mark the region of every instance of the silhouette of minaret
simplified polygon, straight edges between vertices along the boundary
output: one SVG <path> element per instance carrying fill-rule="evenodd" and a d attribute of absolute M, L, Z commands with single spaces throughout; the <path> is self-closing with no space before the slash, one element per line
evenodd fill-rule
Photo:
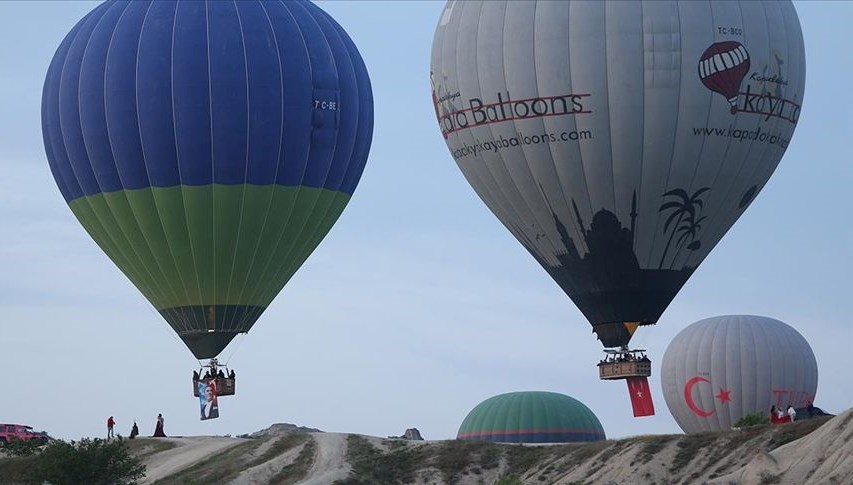
<path fill-rule="evenodd" d="M 548 208 L 551 213 L 557 231 L 560 236 L 560 239 L 565 248 L 565 252 L 557 253 L 567 254 L 574 259 L 580 260 L 580 256 L 574 243 L 572 238 L 571 238 L 565 225 L 558 218 L 541 184 L 538 185 Z M 561 265 L 563 262 L 561 259 Z"/>
<path fill-rule="evenodd" d="M 574 199 L 572 199 L 572 206 L 575 213 L 576 219 L 580 227 L 581 231 L 582 234 L 586 237 L 587 232 L 580 214 Z"/>
<path fill-rule="evenodd" d="M 630 215 L 631 219 L 631 228 L 630 228 L 632 240 L 632 246 L 636 245 L 635 244 L 635 224 L 637 216 L 638 216 L 637 211 L 637 199 L 636 188 L 633 192 L 632 201 L 632 206 Z"/>

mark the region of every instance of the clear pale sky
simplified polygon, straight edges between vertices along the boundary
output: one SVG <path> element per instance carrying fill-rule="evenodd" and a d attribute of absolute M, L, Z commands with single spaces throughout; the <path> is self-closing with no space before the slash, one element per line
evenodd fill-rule
<path fill-rule="evenodd" d="M 583 402 L 597 414 L 609 437 L 680 432 L 664 401 L 656 373 L 650 380 L 658 415 L 634 419 L 624 382 L 599 382 L 595 365 L 603 354 L 589 324 L 562 291 L 478 199 L 451 158 L 436 125 L 428 78 L 431 41 L 444 2 L 319 2 L 353 37 L 369 69 L 375 97 L 375 129 L 372 150 L 360 185 L 340 220 L 247 336 L 241 337 L 222 354 L 238 373 L 237 396 L 220 399 L 220 419 L 200 423 L 189 377 L 199 364 L 158 314 L 90 239 L 65 205 L 48 168 L 41 137 L 40 98 L 46 69 L 63 36 L 96 2 L 4 2 L 0 3 L 0 350 L 3 361 L 0 422 L 23 423 L 65 439 L 104 435 L 106 417 L 115 415 L 118 432 L 125 436 L 136 419 L 143 434 L 151 435 L 157 413 L 164 413 L 167 435 L 244 434 L 284 421 L 331 431 L 388 436 L 416 426 L 427 440 L 453 438 L 465 414 L 480 401 L 500 393 L 523 390 L 561 391 Z M 807 82 L 798 128 L 779 168 L 753 204 L 690 279 L 655 326 L 642 328 L 631 343 L 647 349 L 658 366 L 669 341 L 686 325 L 710 316 L 742 313 L 772 316 L 796 328 L 809 342 L 818 360 L 819 382 L 815 404 L 834 414 L 853 406 L 853 375 L 849 371 L 853 346 L 851 279 L 853 264 L 851 130 L 853 59 L 849 52 L 853 2 L 796 2 L 806 44 Z"/>

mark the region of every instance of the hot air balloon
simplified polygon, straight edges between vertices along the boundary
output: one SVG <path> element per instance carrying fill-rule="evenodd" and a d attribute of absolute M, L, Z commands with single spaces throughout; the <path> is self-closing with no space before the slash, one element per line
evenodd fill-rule
<path fill-rule="evenodd" d="M 636 327 L 656 323 L 678 291 L 766 183 L 785 152 L 798 121 L 805 79 L 804 51 L 799 23 L 792 2 L 731 1 L 647 2 L 449 1 L 441 14 L 433 42 L 431 62 L 432 97 L 439 127 L 454 160 L 480 198 L 578 306 L 605 347 L 625 351 Z"/>
<path fill-rule="evenodd" d="M 337 220 L 356 188 L 368 155 L 373 127 L 372 94 L 366 67 L 348 34 L 327 14 L 309 1 L 106 1 L 81 19 L 60 44 L 47 72 L 42 99 L 42 124 L 45 149 L 53 176 L 70 209 L 93 239 L 161 314 L 197 359 L 214 359 L 235 336 L 248 331 Z"/>
<path fill-rule="evenodd" d="M 730 315 L 708 318 L 694 323 L 679 332 L 666 349 L 661 366 L 661 386 L 667 406 L 680 427 L 687 433 L 730 429 L 741 418 L 749 414 L 767 414 L 770 407 L 804 407 L 813 402 L 817 388 L 818 374 L 815 356 L 805 338 L 792 327 L 776 319 L 750 315 Z"/>
<path fill-rule="evenodd" d="M 586 405 L 571 397 L 560 393 L 537 391 L 504 393 L 485 400 L 472 409 L 461 424 L 457 436 L 459 440 L 522 443 L 550 443 L 600 441 L 607 438 L 598 417 Z"/>

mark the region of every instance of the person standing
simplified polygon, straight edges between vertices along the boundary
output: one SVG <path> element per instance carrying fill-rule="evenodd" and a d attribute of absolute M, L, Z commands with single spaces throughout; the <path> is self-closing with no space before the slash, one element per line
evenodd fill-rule
<path fill-rule="evenodd" d="M 139 434 L 139 430 L 136 421 L 135 422 L 134 420 L 132 429 L 129 436 L 129 439 L 133 439 Z"/>
<path fill-rule="evenodd" d="M 158 413 L 158 415 L 155 427 L 155 431 L 153 437 L 166 437 L 164 430 L 164 419 L 161 413 Z"/>
<path fill-rule="evenodd" d="M 787 408 L 787 414 L 789 418 L 790 422 L 794 422 L 796 417 L 796 411 L 793 406 L 789 404 Z"/>
<path fill-rule="evenodd" d="M 110 416 L 107 420 L 107 439 L 113 438 L 114 436 L 114 429 L 115 421 L 113 416 Z"/>

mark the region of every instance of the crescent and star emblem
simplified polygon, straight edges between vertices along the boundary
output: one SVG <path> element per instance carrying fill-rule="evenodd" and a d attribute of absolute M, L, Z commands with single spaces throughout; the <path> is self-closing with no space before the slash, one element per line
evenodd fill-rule
<path fill-rule="evenodd" d="M 714 414 L 716 410 L 714 409 L 707 411 L 698 406 L 693 399 L 693 387 L 700 382 L 705 382 L 710 384 L 710 380 L 701 376 L 694 376 L 686 382 L 684 389 L 684 398 L 687 405 L 692 412 L 701 417 L 709 417 Z M 731 401 L 731 390 L 720 388 L 718 393 L 715 397 L 720 400 L 721 405 Z"/>

